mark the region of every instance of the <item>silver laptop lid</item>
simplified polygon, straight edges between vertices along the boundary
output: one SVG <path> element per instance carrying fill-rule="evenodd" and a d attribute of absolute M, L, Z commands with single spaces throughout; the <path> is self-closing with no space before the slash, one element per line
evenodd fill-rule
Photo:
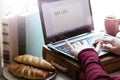
<path fill-rule="evenodd" d="M 71 37 L 87 32 L 89 32 L 94 29 L 93 27 L 92 16 L 90 2 L 89 0 L 38 0 L 40 14 L 41 22 L 42 20 L 42 25 L 45 41 L 46 44 L 53 42 L 54 42 L 65 39 Z"/>

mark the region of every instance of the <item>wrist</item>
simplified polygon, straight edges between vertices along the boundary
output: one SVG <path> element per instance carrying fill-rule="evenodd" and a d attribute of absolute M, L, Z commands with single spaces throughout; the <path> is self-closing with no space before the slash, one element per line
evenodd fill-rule
<path fill-rule="evenodd" d="M 87 48 L 82 50 L 79 52 L 77 59 L 78 58 L 79 60 L 80 55 L 84 52 L 88 51 L 92 51 L 91 50 L 96 52 L 97 53 L 93 48 Z"/>

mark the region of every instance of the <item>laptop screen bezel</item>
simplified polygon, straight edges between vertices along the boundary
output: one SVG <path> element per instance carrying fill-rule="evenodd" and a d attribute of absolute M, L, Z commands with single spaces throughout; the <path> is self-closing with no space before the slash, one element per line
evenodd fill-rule
<path fill-rule="evenodd" d="M 60 34 L 56 36 L 52 36 L 52 37 L 47 37 L 47 34 L 46 35 L 45 22 L 44 22 L 43 11 L 42 11 L 42 4 L 44 2 L 44 0 L 38 0 L 38 8 L 39 8 L 40 18 L 41 19 L 41 25 L 42 25 L 43 35 L 44 37 L 45 44 L 53 43 L 53 42 L 59 41 L 73 36 L 79 35 L 86 32 L 91 32 L 92 30 L 94 30 L 93 20 L 92 20 L 92 10 L 91 10 L 91 4 L 90 4 L 90 0 L 88 0 L 88 3 L 89 3 L 90 14 L 91 14 L 91 22 L 92 22 L 91 25 L 86 25 L 81 27 L 81 28 L 77 29 L 76 31 L 65 32 L 67 33 Z M 57 0 L 53 0 L 53 1 L 57 1 Z M 45 1 L 47 1 L 45 0 Z M 42 1 L 43 1 L 43 2 Z M 74 33 L 74 34 L 73 34 Z M 60 37 L 59 37 L 60 36 Z"/>

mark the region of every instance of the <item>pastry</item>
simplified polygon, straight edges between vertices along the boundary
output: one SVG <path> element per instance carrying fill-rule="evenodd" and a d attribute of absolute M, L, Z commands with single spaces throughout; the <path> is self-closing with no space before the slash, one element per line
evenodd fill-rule
<path fill-rule="evenodd" d="M 27 54 L 23 55 L 22 55 L 15 57 L 15 61 L 16 61 L 20 63 L 27 64 L 25 65 L 30 65 L 35 67 L 44 69 L 52 71 L 55 71 L 55 67 L 47 61 L 42 58 L 40 58 Z"/>
<path fill-rule="evenodd" d="M 49 74 L 49 72 L 45 70 L 40 69 L 32 67 L 33 66 L 28 66 L 23 64 L 15 63 L 11 63 L 8 69 L 12 74 L 20 78 L 31 79 L 37 79 L 42 80 L 40 79 L 45 80 Z"/>

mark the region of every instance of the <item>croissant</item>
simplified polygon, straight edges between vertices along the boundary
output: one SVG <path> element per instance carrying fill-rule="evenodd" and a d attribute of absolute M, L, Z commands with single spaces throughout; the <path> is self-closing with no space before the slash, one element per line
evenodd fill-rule
<path fill-rule="evenodd" d="M 32 67 L 33 66 L 27 66 L 23 64 L 13 63 L 11 63 L 8 69 L 12 74 L 20 78 L 31 79 L 37 79 L 41 80 L 39 79 L 45 80 L 45 77 L 46 79 L 49 74 L 49 72 L 45 70 L 40 69 Z"/>
<path fill-rule="evenodd" d="M 27 64 L 25 65 L 30 65 L 35 67 L 44 69 L 52 71 L 55 71 L 55 67 L 47 61 L 42 58 L 40 58 L 27 54 L 23 54 L 25 55 L 22 55 L 15 57 L 15 61 L 19 62 L 20 63 Z"/>

